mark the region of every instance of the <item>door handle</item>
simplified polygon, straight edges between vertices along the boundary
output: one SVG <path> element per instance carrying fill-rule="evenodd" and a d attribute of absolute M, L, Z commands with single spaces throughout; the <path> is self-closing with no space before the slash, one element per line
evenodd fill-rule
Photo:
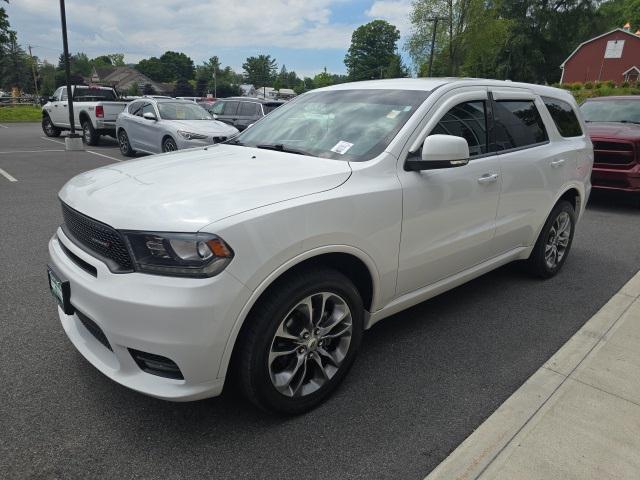
<path fill-rule="evenodd" d="M 66 107 L 67 107 L 67 104 L 64 104 L 61 106 Z"/>
<path fill-rule="evenodd" d="M 488 184 L 496 182 L 498 180 L 499 176 L 499 175 L 495 173 L 493 174 L 486 174 L 482 176 L 477 180 L 479 184 Z"/>
<path fill-rule="evenodd" d="M 563 159 L 558 159 L 560 160 L 552 161 L 550 164 L 552 168 L 557 168 L 561 166 L 565 163 L 565 160 Z"/>

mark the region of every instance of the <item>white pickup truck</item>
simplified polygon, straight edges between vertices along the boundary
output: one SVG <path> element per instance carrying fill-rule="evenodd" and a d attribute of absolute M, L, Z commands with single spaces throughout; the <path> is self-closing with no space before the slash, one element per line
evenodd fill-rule
<path fill-rule="evenodd" d="M 98 145 L 101 135 L 109 135 L 115 138 L 115 127 L 118 114 L 124 109 L 128 102 L 119 101 L 117 93 L 112 87 L 90 86 L 78 86 L 72 86 L 73 98 L 74 122 L 76 129 L 81 129 L 84 142 L 89 145 Z M 60 135 L 61 131 L 70 129 L 69 119 L 67 87 L 58 88 L 48 102 L 43 106 L 42 127 L 46 137 L 56 137 Z"/>

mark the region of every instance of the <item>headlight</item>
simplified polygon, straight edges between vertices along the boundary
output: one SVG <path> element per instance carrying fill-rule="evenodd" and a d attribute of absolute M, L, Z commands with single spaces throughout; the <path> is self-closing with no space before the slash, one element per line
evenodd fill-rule
<path fill-rule="evenodd" d="M 208 139 L 207 135 L 189 132 L 181 130 L 176 131 L 179 135 L 185 139 L 189 140 L 198 139 Z"/>
<path fill-rule="evenodd" d="M 230 262 L 234 255 L 233 251 L 222 239 L 215 235 L 204 233 L 191 234 L 179 233 L 135 232 L 123 232 L 132 253 L 137 271 L 162 275 L 192 277 L 212 277 L 221 272 Z"/>

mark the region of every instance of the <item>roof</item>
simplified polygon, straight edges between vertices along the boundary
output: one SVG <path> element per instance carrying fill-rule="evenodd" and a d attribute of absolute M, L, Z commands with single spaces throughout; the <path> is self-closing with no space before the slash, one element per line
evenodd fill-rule
<path fill-rule="evenodd" d="M 636 66 L 632 66 L 632 67 L 625 71 L 622 75 L 627 75 L 625 74 L 632 72 L 630 71 L 635 70 L 639 72 L 640 74 L 640 68 L 639 68 Z"/>
<path fill-rule="evenodd" d="M 231 97 L 219 98 L 216 100 L 224 100 L 245 101 L 249 101 L 259 103 L 285 103 L 284 101 L 280 100 L 260 98 L 254 97 L 240 96 Z"/>
<path fill-rule="evenodd" d="M 497 80 L 477 78 L 461 78 L 449 77 L 435 78 L 408 78 L 377 80 L 372 80 L 339 84 L 311 91 L 345 90 L 360 89 L 383 89 L 416 90 L 432 91 L 443 86 L 463 86 L 468 85 L 490 87 L 505 87 L 526 89 L 540 95 L 552 96 L 558 98 L 573 99 L 572 95 L 568 92 L 564 90 L 548 86 L 517 82 L 513 82 L 508 80 Z"/>
<path fill-rule="evenodd" d="M 621 28 L 617 28 L 593 38 L 581 43 L 565 60 L 560 66 L 560 68 L 564 68 L 565 64 L 585 45 L 594 41 L 598 40 L 611 34 L 617 32 L 621 32 L 627 34 L 636 39 L 640 39 L 640 36 L 637 35 Z"/>

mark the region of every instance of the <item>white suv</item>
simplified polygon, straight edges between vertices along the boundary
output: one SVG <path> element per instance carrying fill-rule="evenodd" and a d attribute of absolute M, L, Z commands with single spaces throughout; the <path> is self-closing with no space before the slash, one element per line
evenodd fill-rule
<path fill-rule="evenodd" d="M 162 399 L 185 401 L 219 395 L 229 371 L 248 398 L 263 408 L 283 413 L 301 413 L 324 401 L 344 377 L 355 358 L 364 330 L 382 319 L 514 260 L 526 260 L 531 270 L 541 278 L 555 275 L 567 259 L 576 226 L 589 196 L 593 151 L 573 98 L 564 91 L 543 86 L 474 79 L 405 79 L 347 84 L 311 91 L 291 101 L 226 143 L 111 165 L 73 177 L 59 193 L 65 221 L 50 241 L 49 279 L 64 329 L 76 348 L 104 374 L 125 386 Z"/>

